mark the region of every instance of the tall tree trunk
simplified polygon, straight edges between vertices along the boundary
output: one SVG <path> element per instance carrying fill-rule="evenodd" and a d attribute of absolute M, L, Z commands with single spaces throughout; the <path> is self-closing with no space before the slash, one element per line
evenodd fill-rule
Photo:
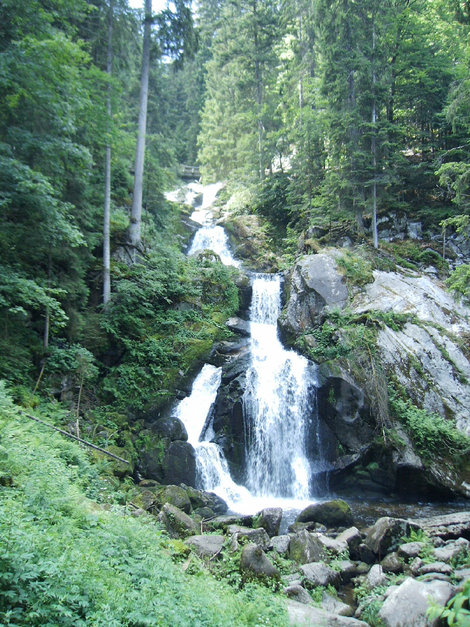
<path fill-rule="evenodd" d="M 377 183 L 376 179 L 377 173 L 377 151 L 376 128 L 377 118 L 376 91 L 376 79 L 375 56 L 376 41 L 375 24 L 373 21 L 372 28 L 372 124 L 373 126 L 372 131 L 371 146 L 373 173 L 372 204 L 372 226 L 373 244 L 376 249 L 378 248 L 377 210 Z M 374 16 L 372 18 L 374 21 Z"/>
<path fill-rule="evenodd" d="M 254 28 L 253 34 L 254 38 L 255 62 L 256 101 L 257 111 L 258 143 L 258 160 L 259 178 L 263 180 L 265 175 L 264 160 L 264 127 L 262 117 L 263 93 L 263 86 L 262 69 L 259 57 L 260 56 L 259 47 L 258 27 L 257 0 L 252 3 L 253 8 Z"/>
<path fill-rule="evenodd" d="M 149 70 L 150 60 L 150 40 L 152 16 L 152 0 L 145 0 L 144 4 L 145 10 L 144 32 L 140 97 L 137 146 L 136 150 L 135 169 L 134 187 L 130 226 L 129 229 L 129 242 L 132 247 L 132 256 L 134 260 L 136 249 L 141 245 L 141 225 L 144 165 L 148 95 Z"/>
<path fill-rule="evenodd" d="M 103 235 L 103 304 L 106 305 L 110 298 L 111 292 L 110 265 L 110 219 L 111 197 L 111 153 L 110 138 L 108 135 L 108 140 L 105 152 L 105 187 L 104 210 Z M 108 28 L 107 61 L 107 73 L 110 80 L 112 73 L 112 47 L 113 25 L 114 0 L 110 0 Z M 111 85 L 109 82 L 107 97 L 108 133 L 111 133 L 111 118 L 112 114 L 111 101 Z"/>

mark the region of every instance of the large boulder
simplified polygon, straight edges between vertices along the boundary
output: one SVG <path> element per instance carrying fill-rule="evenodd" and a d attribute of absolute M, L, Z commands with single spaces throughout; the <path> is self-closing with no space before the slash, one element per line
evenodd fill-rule
<path fill-rule="evenodd" d="M 201 557 L 212 559 L 216 556 L 219 555 L 223 547 L 225 540 L 224 536 L 218 535 L 197 535 L 189 537 L 185 542 L 191 549 Z"/>
<path fill-rule="evenodd" d="M 350 506 L 344 501 L 339 499 L 312 504 L 306 507 L 298 516 L 296 522 L 315 522 L 320 523 L 328 527 L 350 526 L 353 522 L 353 518 Z"/>
<path fill-rule="evenodd" d="M 404 582 L 390 593 L 379 612 L 379 616 L 386 627 L 413 627 L 434 626 L 439 624 L 439 619 L 431 620 L 426 616 L 431 603 L 444 606 L 454 593 L 454 588 L 450 583 L 438 580 L 427 582 L 418 581 L 412 578 L 407 578 Z"/>
<path fill-rule="evenodd" d="M 278 535 L 282 518 L 283 512 L 282 508 L 273 507 L 275 508 L 266 508 L 261 511 L 257 516 L 257 526 L 264 528 L 270 537 L 276 536 Z"/>
<path fill-rule="evenodd" d="M 246 580 L 255 579 L 267 580 L 271 579 L 278 580 L 280 579 L 280 573 L 272 564 L 267 557 L 261 547 L 256 544 L 250 543 L 243 548 L 240 561 L 240 570 L 244 579 Z"/>
<path fill-rule="evenodd" d="M 198 533 L 199 529 L 198 525 L 185 513 L 176 507 L 168 503 L 166 503 L 163 507 L 158 517 L 159 522 L 160 522 L 172 538 L 185 538 Z"/>
<path fill-rule="evenodd" d="M 322 562 L 314 562 L 300 566 L 300 569 L 304 577 L 304 582 L 308 587 L 327 586 L 329 585 L 338 586 L 341 581 L 340 573 Z"/>
<path fill-rule="evenodd" d="M 342 275 L 338 270 L 334 252 L 326 252 L 320 254 L 303 256 L 294 266 L 287 281 L 288 289 L 287 303 L 279 322 L 284 335 L 288 338 L 297 336 L 308 329 L 317 326 L 321 321 L 325 306 L 344 308 L 348 298 L 348 291 Z"/>
<path fill-rule="evenodd" d="M 342 616 L 311 606 L 306 605 L 293 600 L 288 601 L 288 609 L 289 625 L 297 627 L 368 627 L 367 623 L 350 617 Z"/>
<path fill-rule="evenodd" d="M 242 540 L 247 541 L 264 549 L 268 548 L 270 541 L 269 536 L 263 528 L 259 528 L 253 529 L 238 525 L 230 525 L 228 528 L 228 533 L 233 536 L 236 541 Z"/>
<path fill-rule="evenodd" d="M 290 559 L 300 564 L 304 564 L 321 560 L 327 558 L 327 553 L 325 548 L 316 535 L 310 533 L 306 530 L 302 530 L 294 535 L 291 539 L 289 545 L 289 555 Z"/>
<path fill-rule="evenodd" d="M 163 482 L 166 484 L 176 485 L 183 483 L 193 487 L 196 485 L 196 465 L 194 448 L 188 442 L 182 441 L 173 441 L 169 446 L 167 450 L 162 464 L 163 472 Z"/>
<path fill-rule="evenodd" d="M 378 519 L 374 525 L 369 530 L 365 539 L 366 546 L 376 555 L 380 558 L 384 557 L 388 553 L 394 551 L 402 542 L 402 538 L 408 535 L 411 529 L 417 530 L 420 527 L 416 524 L 404 519 L 387 517 L 383 517 Z"/>

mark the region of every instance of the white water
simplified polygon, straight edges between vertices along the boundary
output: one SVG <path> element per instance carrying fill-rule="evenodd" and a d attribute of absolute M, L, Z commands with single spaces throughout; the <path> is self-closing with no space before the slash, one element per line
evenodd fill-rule
<path fill-rule="evenodd" d="M 275 275 L 256 275 L 253 280 L 253 292 L 250 323 L 251 335 L 251 365 L 247 373 L 247 386 L 244 397 L 247 450 L 247 487 L 238 485 L 233 481 L 222 449 L 211 440 L 215 437 L 212 426 L 206 424 L 212 406 L 215 401 L 221 378 L 221 369 L 206 364 L 194 382 L 191 394 L 178 405 L 176 416 L 184 423 L 188 433 L 188 440 L 195 449 L 199 488 L 214 492 L 224 499 L 231 510 L 243 514 L 254 513 L 265 507 L 279 506 L 285 509 L 301 509 L 310 501 L 310 480 L 313 470 L 306 454 L 307 427 L 312 414 L 310 387 L 313 383 L 311 370 L 306 359 L 294 352 L 285 350 L 277 336 L 277 322 L 280 312 L 280 277 Z M 239 262 L 233 258 L 228 247 L 226 235 L 222 227 L 214 225 L 211 207 L 221 186 L 215 185 L 203 190 L 198 188 L 197 194 L 203 193 L 202 205 L 190 216 L 202 225 L 195 236 L 188 255 L 208 248 L 217 253 L 224 264 L 240 266 Z"/>

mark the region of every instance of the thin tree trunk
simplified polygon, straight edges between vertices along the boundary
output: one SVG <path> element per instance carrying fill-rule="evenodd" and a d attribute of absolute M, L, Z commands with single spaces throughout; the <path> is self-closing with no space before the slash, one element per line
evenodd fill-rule
<path fill-rule="evenodd" d="M 110 139 L 108 136 L 108 141 L 105 153 L 105 188 L 104 211 L 103 236 L 103 304 L 106 305 L 110 298 L 111 292 L 110 267 L 110 219 L 111 197 L 111 152 Z M 109 78 L 111 78 L 112 72 L 112 48 L 113 20 L 114 0 L 110 0 L 108 30 L 107 67 L 107 73 Z M 111 103 L 111 85 L 109 82 L 107 98 L 108 134 L 111 130 L 111 118 L 112 114 Z"/>
<path fill-rule="evenodd" d="M 140 101 L 138 125 L 138 133 L 135 164 L 135 173 L 133 198 L 129 231 L 129 242 L 133 249 L 131 254 L 135 259 L 135 253 L 141 242 L 141 225 L 144 165 L 146 133 L 146 127 L 148 96 L 149 68 L 150 62 L 150 39 L 152 16 L 152 0 L 145 0 L 144 4 L 145 10 L 144 33 L 140 95 Z"/>
<path fill-rule="evenodd" d="M 374 248 L 378 248 L 377 210 L 377 183 L 376 179 L 377 173 L 377 156 L 376 133 L 377 112 L 376 103 L 376 97 L 375 93 L 376 85 L 375 52 L 376 42 L 375 23 L 372 24 L 372 52 L 373 56 L 372 61 L 372 87 L 373 93 L 372 116 L 372 121 L 373 127 L 372 132 L 371 145 L 373 172 L 372 207 L 372 231 Z"/>

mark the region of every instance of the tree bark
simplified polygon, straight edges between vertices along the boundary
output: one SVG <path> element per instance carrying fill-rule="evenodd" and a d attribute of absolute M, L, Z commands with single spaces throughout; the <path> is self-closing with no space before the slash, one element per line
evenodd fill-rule
<path fill-rule="evenodd" d="M 375 24 L 374 22 L 372 25 L 372 89 L 373 93 L 372 112 L 372 131 L 371 146 L 373 173 L 372 204 L 372 231 L 374 248 L 378 248 L 377 210 L 377 149 L 376 130 L 377 116 L 376 93 L 376 79 L 375 56 L 376 41 Z"/>
<path fill-rule="evenodd" d="M 135 164 L 135 170 L 133 198 L 129 231 L 129 242 L 132 248 L 131 256 L 135 259 L 136 249 L 140 247 L 141 241 L 141 226 L 143 183 L 146 131 L 150 55 L 150 39 L 152 16 L 152 0 L 145 0 L 144 4 L 145 12 L 142 66 L 140 93 L 140 100 L 138 126 L 138 133 Z"/>
<path fill-rule="evenodd" d="M 108 140 L 105 151 L 105 187 L 104 210 L 103 235 L 103 303 L 105 306 L 110 299 L 111 291 L 110 266 L 110 220 L 111 198 L 111 152 L 110 139 L 108 135 Z M 108 28 L 107 61 L 107 73 L 110 80 L 112 73 L 112 47 L 113 25 L 114 0 L 110 0 Z M 111 118 L 112 114 L 111 101 L 111 83 L 108 84 L 107 103 L 108 129 L 109 134 L 111 130 Z"/>

